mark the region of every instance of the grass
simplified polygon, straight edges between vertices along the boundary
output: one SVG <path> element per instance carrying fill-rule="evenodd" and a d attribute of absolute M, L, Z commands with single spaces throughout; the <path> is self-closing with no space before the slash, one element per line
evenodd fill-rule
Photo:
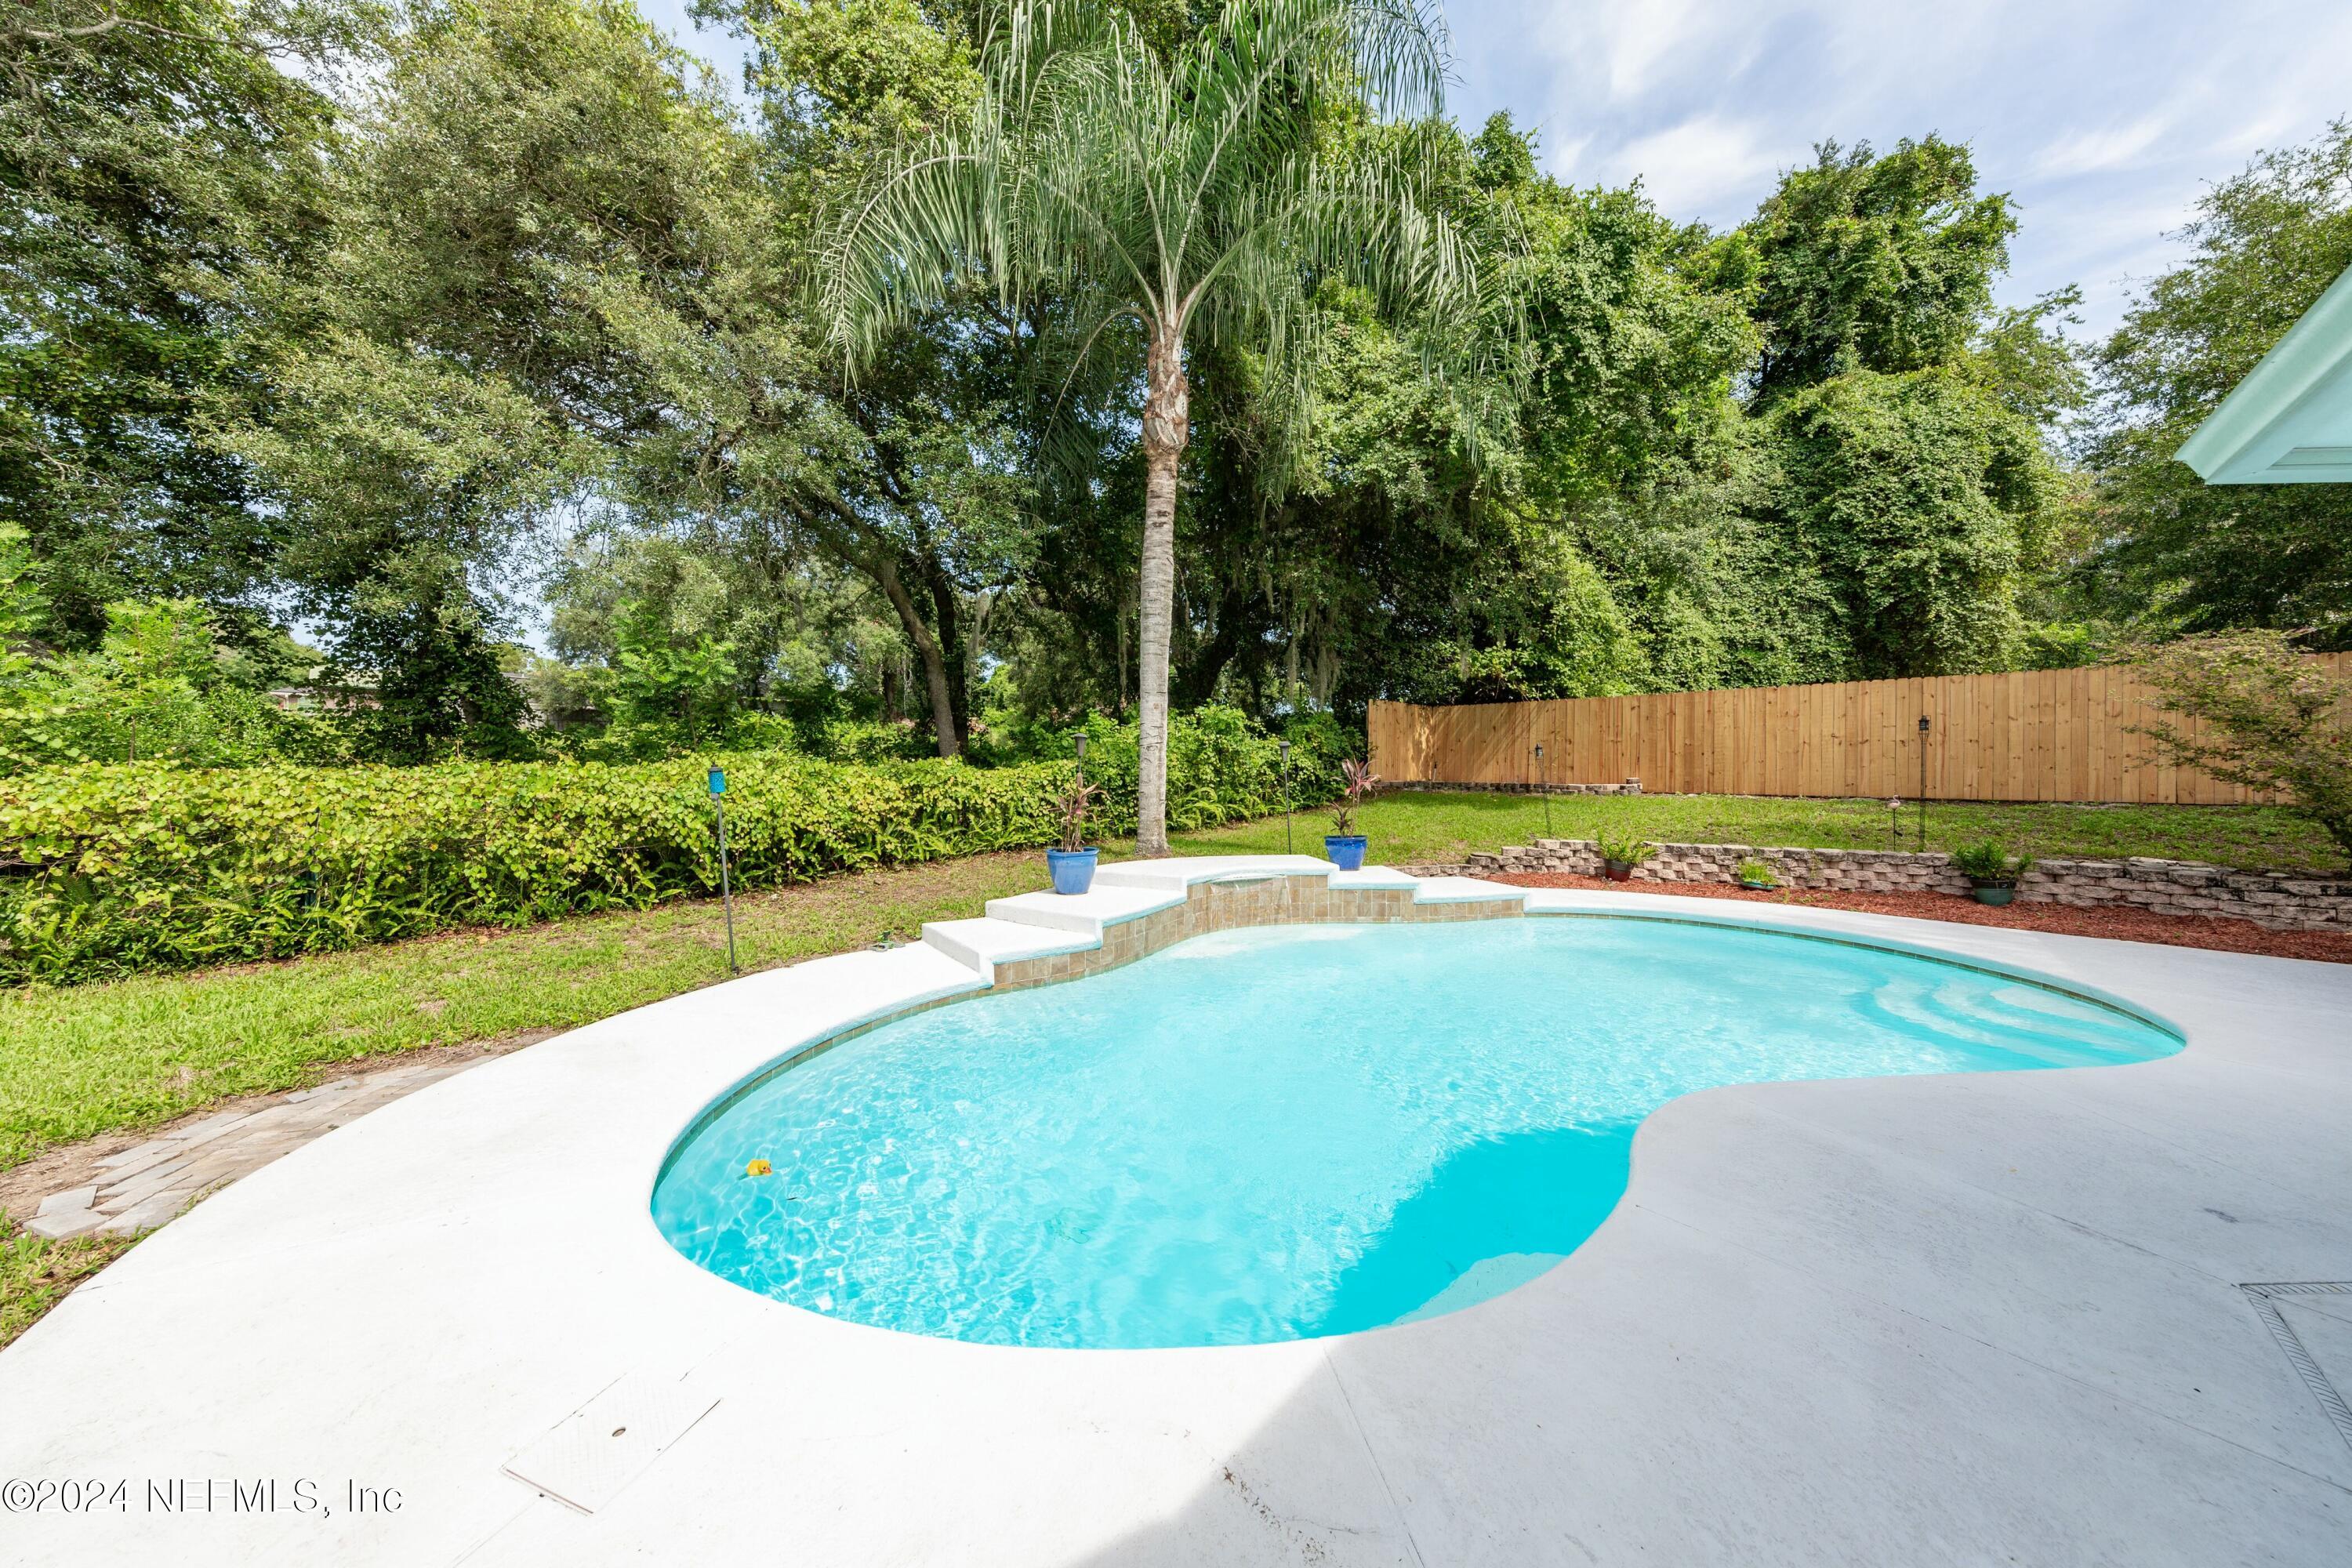
<path fill-rule="evenodd" d="M 323 1067 L 421 1047 L 494 1039 L 523 1031 L 565 1029 L 726 978 L 723 911 L 716 901 L 559 921 L 521 931 L 468 931 L 290 961 L 69 987 L 0 990 L 0 1171 L 22 1163 L 47 1148 L 119 1130 L 155 1124 L 229 1096 L 292 1089 L 320 1079 Z M 735 902 L 739 955 L 748 971 L 869 946 L 887 935 L 913 938 L 924 921 L 977 915 L 987 899 L 1045 887 L 1042 856 L 1003 853 L 744 895 Z"/>
<path fill-rule="evenodd" d="M 288 1089 L 331 1076 L 354 1059 L 572 1027 L 724 978 L 724 925 L 717 903 L 698 902 L 560 921 L 518 931 L 466 932 L 292 961 L 63 988 L 33 987 L 0 992 L 0 1171 L 62 1143 L 162 1122 L 229 1096 Z M 980 857 L 747 895 L 737 901 L 738 946 L 747 971 L 868 946 L 887 934 L 911 939 L 924 921 L 977 914 L 987 899 L 1044 887 L 1043 856 L 1029 852 Z M 2334 864 L 2325 837 L 2288 814 L 2265 808 L 1930 805 L 1927 842 L 1942 849 L 1990 837 L 2041 857 L 2145 855 L 2315 869 Z M 1882 802 L 1651 796 L 1554 798 L 1550 836 L 1590 838 L 1605 827 L 1661 840 L 1827 847 L 1885 847 L 1888 816 Z M 1402 793 L 1369 804 L 1361 817 L 1378 862 L 1457 862 L 1472 851 L 1528 843 L 1546 830 L 1540 799 L 1482 793 Z M 1280 818 L 1175 837 L 1180 854 L 1274 852 L 1286 845 Z M 1292 829 L 1298 851 L 1319 851 L 1325 816 L 1301 813 Z M 1912 845 L 1916 813 L 1901 821 L 1904 847 Z"/>
<path fill-rule="evenodd" d="M 7 1346 L 75 1287 L 134 1244 L 134 1237 L 93 1235 L 57 1241 L 26 1233 L 10 1237 L 8 1216 L 0 1210 L 0 1350 Z"/>
<path fill-rule="evenodd" d="M 1654 841 L 1825 848 L 1887 848 L 1889 816 L 1884 801 L 1713 796 L 1555 796 L 1549 828 L 1540 797 L 1476 792 L 1401 792 L 1367 804 L 1360 818 L 1374 861 L 1391 864 L 1458 863 L 1472 852 L 1532 843 L 1538 837 L 1591 839 L 1603 830 L 1632 833 Z M 2205 861 L 2234 867 L 2342 873 L 2343 858 L 2318 827 L 2280 808 L 2255 807 L 1929 803 L 1927 847 L 1947 851 L 1989 838 L 2035 856 L 2116 858 L 2137 856 Z M 1265 853 L 1284 849 L 1284 823 L 1278 818 L 1181 837 L 1184 853 Z M 1293 837 L 1299 852 L 1319 853 L 1327 818 L 1320 811 L 1298 815 Z M 1899 817 L 1899 848 L 1917 848 L 1918 811 L 1909 805 Z"/>

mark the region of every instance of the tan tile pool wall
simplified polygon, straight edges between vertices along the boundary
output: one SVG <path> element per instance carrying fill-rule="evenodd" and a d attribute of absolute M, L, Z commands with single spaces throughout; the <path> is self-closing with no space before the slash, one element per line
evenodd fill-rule
<path fill-rule="evenodd" d="M 1193 884 L 1183 904 L 1104 928 L 1102 944 L 1094 950 L 997 963 L 993 989 L 1000 991 L 1075 978 L 1116 967 L 1194 936 L 1237 928 L 1295 923 L 1384 923 L 1496 919 L 1521 915 L 1522 906 L 1517 900 L 1416 904 L 1410 889 L 1332 889 L 1321 876 L 1273 876 Z"/>

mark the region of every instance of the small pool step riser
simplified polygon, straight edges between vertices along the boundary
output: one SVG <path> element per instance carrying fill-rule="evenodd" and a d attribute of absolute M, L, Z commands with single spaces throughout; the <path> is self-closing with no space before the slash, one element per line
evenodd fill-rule
<path fill-rule="evenodd" d="M 1309 923 L 1383 923 L 1517 918 L 1525 912 L 1526 890 L 1465 878 L 1415 878 L 1379 866 L 1351 873 L 1254 868 L 1244 875 L 1223 871 L 1183 881 L 1185 862 L 1155 862 L 1133 869 L 1146 885 L 1115 885 L 1072 897 L 1042 893 L 990 900 L 987 919 L 927 924 L 924 940 L 974 968 L 998 988 L 1013 988 L 1073 978 L 1118 966 L 1196 935 L 1246 927 Z"/>

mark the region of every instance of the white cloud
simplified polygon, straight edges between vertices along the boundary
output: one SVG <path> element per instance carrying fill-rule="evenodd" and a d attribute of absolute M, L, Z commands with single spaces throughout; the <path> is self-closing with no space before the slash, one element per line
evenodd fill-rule
<path fill-rule="evenodd" d="M 2126 125 L 2112 125 L 2095 131 L 2069 132 L 2045 146 L 2033 161 L 2032 171 L 2037 177 L 2052 179 L 2102 173 L 2130 167 L 2139 162 L 2168 128 L 2168 121 L 2150 115 Z"/>
<path fill-rule="evenodd" d="M 1745 202 L 1751 193 L 1766 187 L 1790 158 L 1766 143 L 1766 132 L 1757 126 L 1706 113 L 1638 138 L 1593 159 L 1595 177 L 1611 184 L 1629 184 L 1638 177 L 1659 207 L 1673 213 L 1711 210 L 1727 199 Z"/>
<path fill-rule="evenodd" d="M 1671 65 L 1669 58 L 1686 47 L 1688 39 L 1707 19 L 1697 16 L 1697 0 L 1645 0 L 1642 3 L 1610 7 L 1593 18 L 1601 41 L 1608 89 L 1612 99 L 1622 100 L 1638 96 Z"/>
<path fill-rule="evenodd" d="M 2119 317 L 2132 278 L 2145 279 L 2178 255 L 2164 231 L 2179 227 L 2206 187 L 2238 172 L 2259 149 L 2305 142 L 2352 105 L 2341 62 L 2352 55 L 2352 5 L 2336 0 L 1453 0 L 1448 8 L 1461 84 L 1448 106 L 1469 124 L 1498 107 L 1544 132 L 1546 167 L 1581 183 L 1641 177 L 1670 215 L 1727 226 L 1748 216 L 1783 168 L 1806 161 L 1821 140 L 1886 144 L 1933 131 L 1972 147 L 1982 189 L 2011 191 L 2024 219 L 2003 296 L 2017 301 L 2072 281 L 2084 287 L 2086 329 L 2102 332 Z"/>

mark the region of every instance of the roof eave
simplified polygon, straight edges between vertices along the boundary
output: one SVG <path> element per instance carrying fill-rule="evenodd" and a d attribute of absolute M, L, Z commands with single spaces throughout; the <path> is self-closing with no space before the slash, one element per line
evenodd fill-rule
<path fill-rule="evenodd" d="M 2352 268 L 2347 268 L 2175 454 L 2209 484 L 2352 482 Z"/>

